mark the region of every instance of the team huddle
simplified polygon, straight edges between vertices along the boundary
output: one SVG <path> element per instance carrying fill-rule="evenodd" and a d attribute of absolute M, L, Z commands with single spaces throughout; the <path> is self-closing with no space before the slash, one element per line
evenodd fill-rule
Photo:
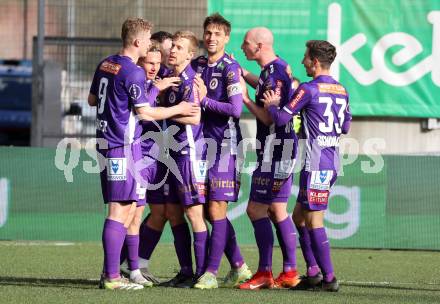
<path fill-rule="evenodd" d="M 89 105 L 97 107 L 97 153 L 102 155 L 101 187 L 104 201 L 108 206 L 108 215 L 105 221 L 102 236 L 104 259 L 100 288 L 135 290 L 153 286 L 206 289 L 225 287 L 253 290 L 268 288 L 338 291 L 339 285 L 334 273 L 324 222 L 331 186 L 336 182 L 339 165 L 338 147 L 340 135 L 348 132 L 351 120 L 348 103 L 348 94 L 344 87 L 330 76 L 330 66 L 336 56 L 335 46 L 323 40 L 308 40 L 302 62 L 312 81 L 296 85 L 289 65 L 275 54 L 273 35 L 269 29 L 261 27 L 251 29 L 246 33 L 241 47 L 247 59 L 256 61 L 262 70 L 258 77 L 245 69 L 232 57 L 225 53 L 225 47 L 230 40 L 231 24 L 218 13 L 206 17 L 203 26 L 203 41 L 207 56 L 196 57 L 199 39 L 190 31 L 179 31 L 172 35 L 165 32 L 150 33 L 153 25 L 140 18 L 127 19 L 122 26 L 122 49 L 118 54 L 107 57 L 99 63 L 94 75 L 88 99 Z M 242 139 L 239 121 L 243 105 L 256 117 L 257 166 L 252 175 L 247 213 L 252 223 L 259 254 L 258 268 L 253 275 L 241 254 L 233 226 L 227 217 L 227 205 L 238 200 L 241 167 L 244 159 L 240 146 Z M 162 283 L 149 271 L 149 261 L 168 220 L 170 225 L 180 269 L 175 277 Z M 305 163 L 300 175 L 298 196 L 292 218 L 288 215 L 287 206 L 293 183 L 293 171 L 297 157 L 298 136 L 306 141 Z M 275 227 L 283 258 L 283 269 L 275 279 L 272 273 L 272 254 L 274 243 L 272 223 Z M 296 230 L 307 267 L 306 273 L 300 277 L 296 263 Z M 223 254 L 227 257 L 231 270 L 219 285 L 217 276 Z M 255 102 L 248 95 L 247 84 L 255 88 Z M 147 202 L 151 211 L 142 222 L 142 217 Z M 192 251 L 195 257 L 195 269 L 193 265 Z"/>

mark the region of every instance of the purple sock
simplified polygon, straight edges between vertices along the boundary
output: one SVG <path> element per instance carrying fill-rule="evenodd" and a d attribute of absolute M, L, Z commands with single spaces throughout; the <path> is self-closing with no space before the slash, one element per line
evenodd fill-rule
<path fill-rule="evenodd" d="M 120 265 L 121 265 L 126 261 L 128 253 L 128 249 L 125 240 L 123 246 L 121 250 L 120 261 Z"/>
<path fill-rule="evenodd" d="M 149 260 L 162 235 L 162 231 L 158 231 L 151 228 L 146 224 L 148 223 L 143 223 L 140 230 L 140 234 L 139 257 L 143 258 L 144 259 Z"/>
<path fill-rule="evenodd" d="M 274 223 L 274 225 L 276 229 L 276 233 L 279 245 L 282 252 L 283 261 L 286 261 L 287 259 L 286 247 L 285 246 L 278 223 Z"/>
<path fill-rule="evenodd" d="M 277 230 L 279 233 L 278 237 L 281 238 L 283 244 L 286 252 L 283 252 L 283 271 L 286 272 L 296 270 L 296 234 L 293 222 L 291 218 L 287 217 L 286 219 L 276 224 Z"/>
<path fill-rule="evenodd" d="M 296 226 L 296 228 L 299 234 L 299 240 L 303 256 L 306 263 L 307 269 L 307 274 L 308 276 L 312 276 L 316 275 L 319 271 L 319 268 L 312 250 L 310 235 L 308 229 L 304 226 Z M 309 271 L 310 268 L 310 273 Z"/>
<path fill-rule="evenodd" d="M 230 221 L 226 217 L 227 223 L 227 236 L 225 250 L 225 254 L 231 266 L 231 268 L 237 268 L 241 267 L 244 263 L 244 260 L 241 254 L 236 238 L 236 234 L 234 229 Z"/>
<path fill-rule="evenodd" d="M 194 239 L 194 251 L 196 267 L 196 276 L 198 276 L 204 273 L 205 271 L 206 265 L 206 261 L 208 254 L 208 231 L 205 231 L 201 232 L 195 232 L 193 233 Z"/>
<path fill-rule="evenodd" d="M 206 271 L 208 271 L 216 275 L 218 271 L 223 253 L 225 249 L 226 243 L 227 226 L 227 222 L 226 218 L 224 219 L 211 222 L 212 226 L 212 229 L 209 250 L 209 254 Z"/>
<path fill-rule="evenodd" d="M 121 251 L 127 231 L 123 224 L 106 218 L 104 225 L 102 236 L 103 247 L 104 251 L 104 271 L 107 278 L 118 278 L 120 275 L 120 271 L 119 266 Z"/>
<path fill-rule="evenodd" d="M 189 228 L 187 222 L 177 225 L 171 228 L 174 238 L 174 243 L 176 254 L 178 258 L 179 264 L 181 268 L 181 272 L 192 277 L 193 273 L 192 265 L 191 242 L 191 237 Z"/>
<path fill-rule="evenodd" d="M 139 235 L 126 235 L 124 244 L 125 243 L 127 247 L 127 253 L 128 269 L 132 271 L 133 270 L 139 269 L 138 257 L 139 247 Z"/>
<path fill-rule="evenodd" d="M 272 256 L 274 240 L 271 222 L 269 218 L 267 217 L 260 219 L 252 222 L 253 227 L 257 245 L 259 250 L 259 264 L 258 271 L 272 271 Z"/>
<path fill-rule="evenodd" d="M 324 275 L 324 281 L 330 282 L 334 277 L 334 273 L 333 266 L 331 261 L 330 252 L 330 246 L 324 227 L 309 230 L 312 248 L 315 256 L 317 260 L 318 264 Z"/>

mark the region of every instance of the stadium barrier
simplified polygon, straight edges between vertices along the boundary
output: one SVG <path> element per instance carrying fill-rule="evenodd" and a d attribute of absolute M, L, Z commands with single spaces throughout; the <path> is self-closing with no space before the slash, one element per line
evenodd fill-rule
<path fill-rule="evenodd" d="M 333 247 L 422 249 L 440 250 L 440 188 L 438 187 L 440 162 L 440 156 L 385 156 L 379 157 L 359 156 L 355 158 L 345 156 L 348 164 L 343 167 L 344 175 L 339 177 L 330 197 L 329 209 L 326 214 L 325 223 Z M 101 197 L 99 175 L 95 173 L 89 173 L 97 164 L 86 150 L 57 153 L 55 149 L 38 148 L 0 147 L 0 240 L 46 240 L 69 241 L 97 241 L 101 239 L 102 226 L 106 211 Z M 255 244 L 252 226 L 246 214 L 246 207 L 250 186 L 250 173 L 243 173 L 239 202 L 230 204 L 228 214 L 236 229 L 239 242 L 243 244 Z M 293 190 L 288 209 L 292 212 L 298 189 L 298 173 L 296 173 Z M 248 153 L 246 163 L 247 171 L 251 171 L 250 162 L 255 160 L 254 153 Z M 162 238 L 162 242 L 172 242 L 172 236 L 168 227 Z M 63 165 L 70 165 L 71 171 L 62 171 Z"/>

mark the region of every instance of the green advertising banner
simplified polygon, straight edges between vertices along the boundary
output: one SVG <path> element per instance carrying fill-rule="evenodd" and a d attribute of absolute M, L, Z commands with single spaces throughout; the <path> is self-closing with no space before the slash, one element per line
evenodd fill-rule
<path fill-rule="evenodd" d="M 361 156 L 357 157 L 349 156 L 343 167 L 343 176 L 338 177 L 337 183 L 333 186 L 328 210 L 325 217 L 325 223 L 332 246 L 358 248 L 395 248 L 440 250 L 440 205 L 438 201 L 440 194 L 438 183 L 440 179 L 440 156 L 391 156 L 377 157 Z M 99 176 L 96 170 L 97 164 L 93 151 L 32 148 L 18 148 L 0 147 L 0 240 L 100 241 L 106 211 L 101 196 Z M 242 244 L 255 244 L 253 229 L 246 213 L 246 209 L 250 187 L 250 174 L 253 170 L 254 153 L 249 152 L 241 179 L 242 185 L 238 203 L 230 203 L 228 214 L 237 232 L 238 241 Z M 292 189 L 293 194 L 289 202 L 288 209 L 292 213 L 298 191 L 298 171 Z M 162 237 L 162 242 L 172 242 L 173 238 L 168 226 Z"/>
<path fill-rule="evenodd" d="M 231 40 L 227 48 L 243 66 L 259 75 L 259 68 L 255 62 L 247 62 L 240 48 L 245 33 L 252 27 L 265 26 L 274 32 L 276 53 L 292 65 L 293 74 L 303 81 L 309 81 L 301 64 L 305 49 L 305 41 L 315 39 L 325 39 L 337 46 L 338 55 L 332 67 L 332 75 L 347 87 L 350 97 L 352 114 L 360 116 L 440 117 L 440 0 L 310 0 L 294 1 L 244 0 L 240 1 L 224 0 L 208 0 L 208 13 L 221 12 L 232 24 Z"/>

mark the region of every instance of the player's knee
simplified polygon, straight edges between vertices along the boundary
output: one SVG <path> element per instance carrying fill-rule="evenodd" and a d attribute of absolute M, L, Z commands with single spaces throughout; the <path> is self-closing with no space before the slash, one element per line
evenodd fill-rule
<path fill-rule="evenodd" d="M 171 210 L 167 209 L 165 213 L 165 217 L 167 221 L 168 220 L 172 226 L 174 226 L 180 224 L 184 222 L 184 217 L 182 213 L 175 210 Z"/>
<path fill-rule="evenodd" d="M 257 207 L 252 204 L 248 204 L 247 208 L 246 210 L 247 214 L 251 220 L 256 220 L 261 217 L 261 216 L 260 212 Z"/>
<path fill-rule="evenodd" d="M 150 218 L 149 216 L 148 222 L 152 224 L 156 227 L 157 226 L 164 226 L 167 220 L 167 218 L 165 212 L 161 213 L 151 213 Z"/>

